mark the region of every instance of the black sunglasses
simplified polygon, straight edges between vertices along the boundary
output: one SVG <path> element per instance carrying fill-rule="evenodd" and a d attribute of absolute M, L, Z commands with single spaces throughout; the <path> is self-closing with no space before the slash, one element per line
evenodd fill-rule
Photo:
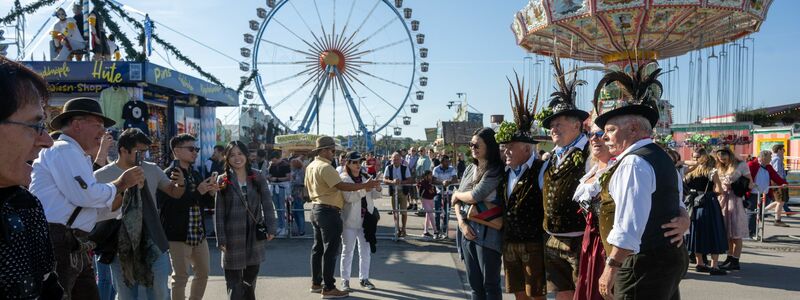
<path fill-rule="evenodd" d="M 201 148 L 192 146 L 186 146 L 182 147 L 175 147 L 178 148 L 182 148 L 186 149 L 191 152 L 198 152 L 202 149 Z"/>
<path fill-rule="evenodd" d="M 469 145 L 470 148 L 475 149 L 479 149 L 479 144 L 470 142 Z"/>
<path fill-rule="evenodd" d="M 604 131 L 597 131 L 595 132 L 591 132 L 589 133 L 589 137 L 590 139 L 594 138 L 601 139 L 604 134 Z"/>
<path fill-rule="evenodd" d="M 0 124 L 10 124 L 23 126 L 31 128 L 35 130 L 38 135 L 40 135 L 44 134 L 47 128 L 44 121 L 41 121 L 38 123 L 33 124 L 18 122 L 6 120 L 7 121 L 0 121 Z"/>

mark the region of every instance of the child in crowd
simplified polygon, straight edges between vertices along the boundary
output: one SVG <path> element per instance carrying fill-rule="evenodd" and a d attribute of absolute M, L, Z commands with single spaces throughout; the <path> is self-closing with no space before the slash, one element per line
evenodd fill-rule
<path fill-rule="evenodd" d="M 432 171 L 426 170 L 422 176 L 421 180 L 418 184 L 418 188 L 421 194 L 423 208 L 425 213 L 424 230 L 424 236 L 430 238 L 434 236 L 429 232 L 429 228 L 435 228 L 434 223 L 434 206 L 433 199 L 436 195 L 436 190 L 432 183 L 433 182 Z"/>

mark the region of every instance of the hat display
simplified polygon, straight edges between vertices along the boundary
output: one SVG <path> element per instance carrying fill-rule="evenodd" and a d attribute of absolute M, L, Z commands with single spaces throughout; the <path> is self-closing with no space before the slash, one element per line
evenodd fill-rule
<path fill-rule="evenodd" d="M 548 106 L 552 113 L 541 121 L 544 128 L 550 129 L 550 123 L 555 119 L 561 116 L 572 116 L 577 118 L 582 122 L 588 118 L 589 114 L 588 112 L 578 109 L 576 105 L 576 87 L 587 83 L 586 81 L 577 79 L 577 71 L 573 71 L 572 79 L 568 81 L 564 72 L 559 58 L 554 54 L 552 59 L 555 72 L 555 80 L 557 84 L 557 90 L 550 95 L 550 102 Z"/>
<path fill-rule="evenodd" d="M 538 104 L 538 90 L 532 99 L 530 95 L 530 91 L 525 88 L 524 83 L 515 72 L 516 82 L 516 88 L 508 78 L 510 103 L 514 120 L 514 123 L 505 121 L 500 124 L 495 135 L 496 141 L 501 144 L 513 142 L 520 142 L 534 144 L 539 143 L 533 139 L 532 129 L 536 108 Z"/>
<path fill-rule="evenodd" d="M 318 151 L 323 149 L 335 147 L 337 145 L 336 144 L 333 138 L 328 136 L 322 136 L 316 139 L 316 147 L 311 151 Z"/>
<path fill-rule="evenodd" d="M 103 119 L 104 127 L 110 127 L 116 124 L 114 120 L 104 116 L 99 102 L 90 98 L 75 98 L 67 101 L 63 108 L 62 113 L 53 118 L 49 125 L 53 130 L 61 129 L 64 121 L 73 117 L 85 115 L 92 115 Z"/>
<path fill-rule="evenodd" d="M 613 117 L 625 115 L 639 115 L 647 118 L 651 125 L 655 127 L 659 119 L 659 115 L 658 102 L 661 96 L 663 89 L 662 85 L 657 79 L 662 70 L 655 65 L 640 63 L 638 60 L 636 65 L 629 61 L 632 72 L 616 71 L 607 73 L 599 82 L 595 90 L 593 102 L 598 115 L 594 122 L 601 128 Z M 621 93 L 620 99 L 611 99 L 601 102 L 600 98 L 602 90 L 615 82 Z M 649 68 L 653 68 L 650 73 L 645 70 Z"/>

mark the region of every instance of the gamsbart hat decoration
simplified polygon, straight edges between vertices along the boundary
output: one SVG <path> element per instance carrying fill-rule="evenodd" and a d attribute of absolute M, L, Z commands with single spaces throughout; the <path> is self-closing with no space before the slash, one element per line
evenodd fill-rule
<path fill-rule="evenodd" d="M 514 123 L 506 121 L 501 123 L 495 135 L 496 141 L 501 144 L 513 142 L 520 142 L 534 144 L 539 143 L 533 139 L 532 129 L 534 126 L 535 114 L 538 103 L 538 88 L 535 95 L 531 99 L 530 91 L 525 89 L 524 80 L 521 81 L 517 73 L 515 71 L 516 82 L 516 86 L 507 78 L 509 85 L 509 95 L 514 121 Z"/>

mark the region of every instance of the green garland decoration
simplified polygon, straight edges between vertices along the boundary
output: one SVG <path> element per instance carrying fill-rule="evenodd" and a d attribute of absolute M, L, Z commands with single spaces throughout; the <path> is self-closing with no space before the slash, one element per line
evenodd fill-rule
<path fill-rule="evenodd" d="M 151 38 L 169 51 L 178 59 L 196 71 L 203 77 L 215 84 L 225 87 L 225 85 L 213 75 L 205 71 L 198 65 L 179 51 L 176 47 L 160 38 L 156 33 L 152 33 Z M 108 6 L 125 20 L 130 23 L 143 34 L 144 30 L 144 27 L 141 22 L 131 17 L 123 10 L 118 6 L 112 2 L 107 2 Z"/>
<path fill-rule="evenodd" d="M 24 14 L 31 14 L 35 12 L 42 7 L 47 6 L 54 4 L 57 0 L 41 0 L 36 2 L 29 4 L 23 7 L 19 3 L 19 1 L 15 1 L 15 8 L 10 11 L 7 15 L 0 20 L 0 24 L 9 23 L 15 20 L 20 16 Z"/>
<path fill-rule="evenodd" d="M 543 120 L 552 115 L 553 115 L 553 111 L 548 108 L 543 108 L 540 112 L 536 114 L 534 118 L 540 122 L 540 123 L 544 121 Z"/>
<path fill-rule="evenodd" d="M 120 43 L 126 54 L 127 60 L 140 61 L 144 61 L 144 54 L 136 51 L 132 43 L 127 37 L 121 30 L 118 24 L 112 20 L 108 11 L 105 6 L 105 2 L 98 0 L 92 0 L 96 10 L 100 15 L 111 32 L 116 38 Z"/>
<path fill-rule="evenodd" d="M 504 143 L 510 141 L 513 135 L 517 130 L 517 126 L 515 123 L 507 121 L 503 121 L 498 128 L 495 137 L 497 143 Z"/>
<path fill-rule="evenodd" d="M 246 80 L 241 82 L 239 86 L 236 90 L 237 94 L 241 92 L 244 88 L 250 84 L 256 75 L 256 70 L 252 70 L 249 76 Z"/>

